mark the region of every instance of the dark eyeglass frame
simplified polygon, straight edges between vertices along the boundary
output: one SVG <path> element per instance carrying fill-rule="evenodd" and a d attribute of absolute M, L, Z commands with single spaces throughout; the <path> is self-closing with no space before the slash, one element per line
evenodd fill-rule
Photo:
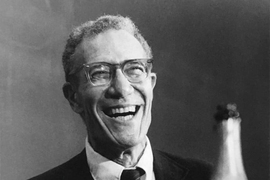
<path fill-rule="evenodd" d="M 88 64 L 84 64 L 82 65 L 84 70 L 85 75 L 89 83 L 90 83 L 94 86 L 102 86 L 110 84 L 115 75 L 117 69 L 120 68 L 122 72 L 128 80 L 129 82 L 133 83 L 137 83 L 141 82 L 148 77 L 150 72 L 152 68 L 153 59 L 148 58 L 145 58 L 141 59 L 129 59 L 117 64 L 113 64 L 105 62 L 100 62 Z M 104 83 L 100 83 L 95 84 L 91 79 L 90 74 L 90 68 L 94 66 L 99 66 L 97 65 L 101 65 L 109 67 L 110 71 L 110 80 Z M 140 79 L 133 79 L 127 75 L 124 69 L 127 64 L 128 64 L 133 62 L 139 62 L 145 69 L 146 75 Z"/>

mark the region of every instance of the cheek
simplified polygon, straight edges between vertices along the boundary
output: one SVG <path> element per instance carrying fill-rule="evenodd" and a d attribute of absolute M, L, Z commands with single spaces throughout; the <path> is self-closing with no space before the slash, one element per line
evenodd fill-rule
<path fill-rule="evenodd" d="M 153 97 L 153 90 L 152 85 L 150 80 L 148 81 L 147 81 L 140 86 L 140 88 L 139 88 L 141 93 L 144 97 L 145 101 L 147 101 L 147 103 L 152 101 Z"/>
<path fill-rule="evenodd" d="M 99 114 L 100 113 L 99 108 L 100 101 L 102 100 L 102 94 L 103 90 L 99 90 L 99 89 L 95 87 L 93 88 L 88 88 L 83 91 L 83 93 L 81 93 L 81 97 L 83 109 L 82 117 L 85 122 L 88 129 L 90 129 L 91 132 L 99 133 L 101 123 L 102 124 L 103 124 Z"/>
<path fill-rule="evenodd" d="M 83 102 L 84 110 L 87 111 L 96 111 L 97 106 L 99 102 L 102 98 L 104 90 L 100 88 L 94 87 L 91 88 L 87 87 L 82 91 L 81 92 L 81 102 Z"/>

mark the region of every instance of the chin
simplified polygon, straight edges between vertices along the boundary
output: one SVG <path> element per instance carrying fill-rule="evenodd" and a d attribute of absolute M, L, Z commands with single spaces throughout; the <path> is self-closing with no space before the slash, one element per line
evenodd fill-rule
<path fill-rule="evenodd" d="M 138 137 L 137 136 L 135 137 L 131 136 L 133 137 L 128 137 L 126 136 L 119 138 L 116 140 L 119 145 L 126 148 L 129 148 L 137 146 L 139 144 L 143 143 L 145 139 L 146 135 Z"/>

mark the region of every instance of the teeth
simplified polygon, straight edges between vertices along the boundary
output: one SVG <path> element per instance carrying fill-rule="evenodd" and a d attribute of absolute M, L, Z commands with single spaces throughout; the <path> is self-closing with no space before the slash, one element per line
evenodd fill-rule
<path fill-rule="evenodd" d="M 119 111 L 119 113 L 124 113 L 125 108 L 124 110 L 124 108 L 120 108 Z"/>
<path fill-rule="evenodd" d="M 111 113 L 113 114 L 120 113 L 135 112 L 135 106 L 128 106 L 130 107 L 120 108 L 115 108 L 111 109 Z"/>
<path fill-rule="evenodd" d="M 126 121 L 132 119 L 133 115 L 130 115 L 126 116 L 119 116 L 114 119 L 116 119 L 120 121 Z"/>

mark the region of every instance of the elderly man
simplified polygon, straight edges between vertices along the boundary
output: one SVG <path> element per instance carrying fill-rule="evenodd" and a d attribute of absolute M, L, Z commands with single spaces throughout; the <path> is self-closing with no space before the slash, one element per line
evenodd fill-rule
<path fill-rule="evenodd" d="M 151 109 L 153 97 L 153 90 L 155 86 L 157 77 L 152 71 L 152 54 L 151 49 L 134 24 L 129 18 L 118 16 L 103 16 L 94 21 L 89 21 L 74 29 L 69 38 L 63 55 L 63 64 L 66 76 L 66 82 L 63 87 L 63 91 L 66 98 L 69 102 L 72 109 L 81 116 L 87 128 L 87 136 L 84 150 L 78 155 L 67 162 L 57 167 L 34 178 L 34 180 L 74 180 L 129 180 L 133 179 L 150 180 L 206 180 L 210 179 L 211 170 L 211 166 L 201 161 L 184 159 L 164 152 L 153 149 L 147 136 L 147 132 L 151 122 Z"/>

